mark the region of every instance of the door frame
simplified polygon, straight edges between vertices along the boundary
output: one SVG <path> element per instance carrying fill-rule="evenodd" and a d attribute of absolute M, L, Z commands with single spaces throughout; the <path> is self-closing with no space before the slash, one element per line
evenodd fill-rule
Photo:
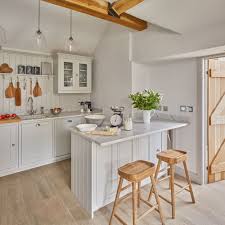
<path fill-rule="evenodd" d="M 208 163 L 208 62 L 209 58 L 213 58 L 211 57 L 206 57 L 202 59 L 202 108 L 202 151 L 202 172 L 201 170 L 202 176 L 202 180 L 203 184 L 207 184 L 208 182 L 208 169 L 207 171 Z"/>

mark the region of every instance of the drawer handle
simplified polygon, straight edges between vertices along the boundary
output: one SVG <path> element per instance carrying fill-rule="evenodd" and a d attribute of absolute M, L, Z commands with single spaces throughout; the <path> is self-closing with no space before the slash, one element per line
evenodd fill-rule
<path fill-rule="evenodd" d="M 156 152 L 160 152 L 160 149 L 157 149 Z"/>
<path fill-rule="evenodd" d="M 12 144 L 12 147 L 15 147 L 15 144 Z"/>
<path fill-rule="evenodd" d="M 68 120 L 67 122 L 72 123 L 72 120 Z"/>
<path fill-rule="evenodd" d="M 38 123 L 37 125 L 36 123 L 36 127 L 39 127 L 42 126 Z"/>

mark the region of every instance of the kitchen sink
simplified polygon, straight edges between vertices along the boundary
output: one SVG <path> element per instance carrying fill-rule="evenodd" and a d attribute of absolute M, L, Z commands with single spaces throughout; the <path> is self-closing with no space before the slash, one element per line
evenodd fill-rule
<path fill-rule="evenodd" d="M 26 115 L 20 116 L 22 120 L 30 120 L 41 119 L 48 118 L 48 115 L 36 114 L 32 115 Z"/>

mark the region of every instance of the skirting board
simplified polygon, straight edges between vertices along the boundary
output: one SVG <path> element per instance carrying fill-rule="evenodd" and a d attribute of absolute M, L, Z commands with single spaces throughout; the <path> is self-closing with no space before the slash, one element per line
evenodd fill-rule
<path fill-rule="evenodd" d="M 49 159 L 45 161 L 42 161 L 25 166 L 17 168 L 10 169 L 6 170 L 0 171 L 0 177 L 1 177 L 13 174 L 24 171 L 39 167 L 50 164 L 61 161 L 68 159 L 72 156 L 68 155 L 64 155 L 66 156 L 62 156 L 54 158 Z"/>
<path fill-rule="evenodd" d="M 203 184 L 200 177 L 199 176 L 199 175 L 190 171 L 189 170 L 189 174 L 192 181 L 193 182 L 200 185 L 204 185 Z M 184 177 L 185 171 L 184 173 L 184 169 L 180 167 L 176 167 L 176 174 L 177 174 L 182 177 Z"/>

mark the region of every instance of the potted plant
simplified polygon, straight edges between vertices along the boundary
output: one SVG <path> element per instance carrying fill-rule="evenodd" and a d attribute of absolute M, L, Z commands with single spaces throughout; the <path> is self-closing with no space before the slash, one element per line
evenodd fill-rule
<path fill-rule="evenodd" d="M 154 115 L 155 111 L 155 110 L 159 108 L 162 97 L 158 92 L 154 92 L 153 90 L 145 90 L 142 92 L 138 92 L 134 94 L 130 94 L 129 97 L 132 101 L 132 103 L 133 107 L 143 111 L 143 117 L 144 123 L 149 124 L 150 124 L 151 117 Z"/>

